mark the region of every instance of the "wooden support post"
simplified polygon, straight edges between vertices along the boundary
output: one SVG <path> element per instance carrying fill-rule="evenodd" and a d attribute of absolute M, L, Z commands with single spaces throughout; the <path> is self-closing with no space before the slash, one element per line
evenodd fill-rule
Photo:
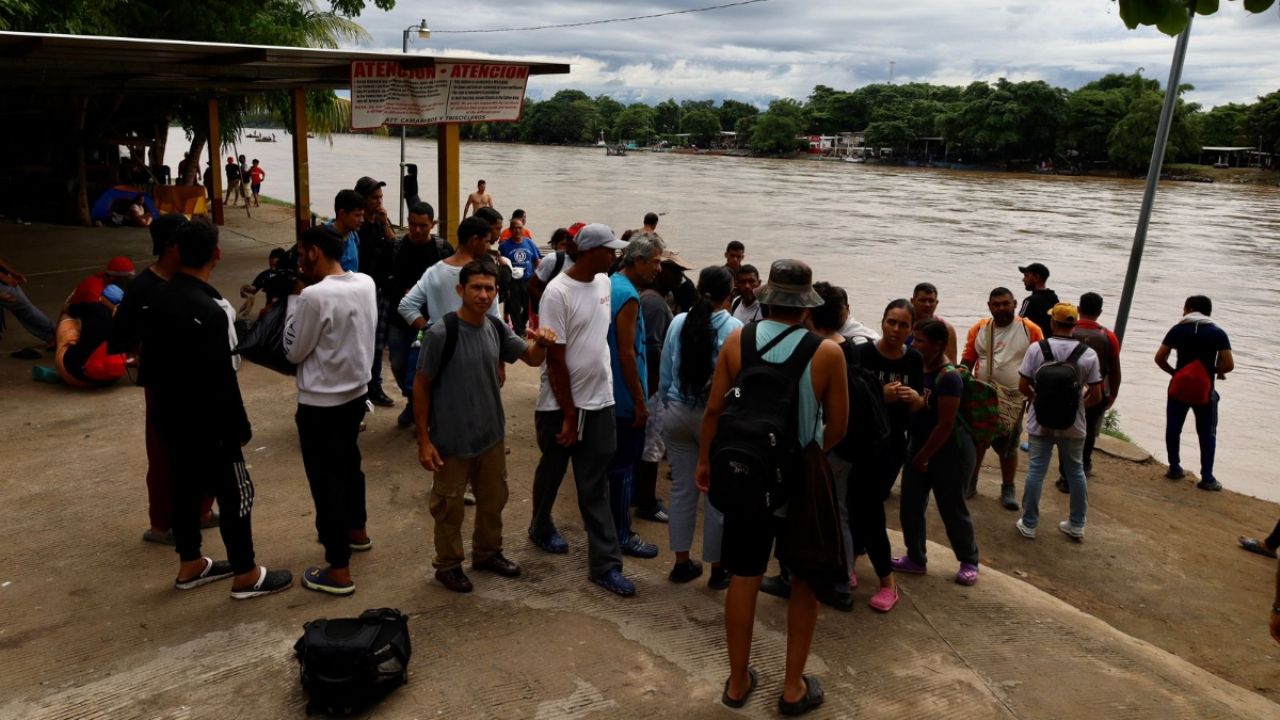
<path fill-rule="evenodd" d="M 437 210 L 439 225 L 439 234 L 456 247 L 457 243 L 457 226 L 462 220 L 461 214 L 459 164 L 460 136 L 458 123 L 446 123 L 438 125 L 437 157 L 438 161 L 438 199 Z"/>
<path fill-rule="evenodd" d="M 214 223 L 218 225 L 224 225 L 222 173 L 220 158 L 221 151 L 218 102 L 216 97 L 209 97 L 208 102 L 208 133 L 209 167 L 211 168 L 212 200 L 209 210 Z"/>
<path fill-rule="evenodd" d="M 299 235 L 311 226 L 311 210 L 309 180 L 309 166 L 307 140 L 308 129 L 307 114 L 306 89 L 296 88 L 291 91 L 291 114 L 292 152 L 294 183 L 294 197 L 296 230 Z"/>

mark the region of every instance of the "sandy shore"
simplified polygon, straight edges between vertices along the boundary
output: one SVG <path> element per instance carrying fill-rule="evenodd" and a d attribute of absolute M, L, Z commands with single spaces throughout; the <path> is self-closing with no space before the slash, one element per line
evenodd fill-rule
<path fill-rule="evenodd" d="M 29 340 L 12 321 L 0 348 L 0 408 L 6 421 L 0 496 L 9 521 L 0 526 L 0 667 L 0 718 L 170 718 L 235 716 L 225 702 L 252 716 L 302 717 L 291 645 L 306 620 L 391 605 L 412 613 L 415 650 L 412 682 L 381 706 L 376 717 L 731 717 L 716 701 L 725 672 L 719 595 L 700 585 L 670 586 L 665 526 L 639 522 L 641 534 L 665 548 L 660 559 L 625 564 L 640 593 L 629 602 L 610 597 L 585 581 L 584 537 L 567 481 L 556 514 L 574 549 L 569 556 L 541 555 L 523 536 L 536 449 L 531 432 L 537 372 L 520 366 L 506 387 L 512 494 L 506 513 L 508 553 L 526 568 L 518 582 L 478 575 L 473 597 L 456 597 L 430 581 L 431 523 L 425 500 L 430 477 L 416 465 L 412 436 L 395 426 L 395 411 L 378 411 L 362 438 L 374 550 L 352 565 L 359 591 L 348 601 L 301 590 L 249 603 L 231 603 L 222 584 L 179 595 L 170 586 L 176 562 L 171 550 L 139 541 L 146 524 L 141 392 L 127 385 L 90 393 L 30 381 L 31 363 L 6 357 Z M 818 717 L 1280 717 L 1280 648 L 1265 633 L 1275 563 L 1236 548 L 1236 535 L 1266 533 L 1280 514 L 1278 505 L 1231 493 L 1207 493 L 1163 479 L 1163 465 L 1103 455 L 1095 460 L 1088 539 L 1079 546 L 1052 532 L 1027 542 L 1012 529 L 1015 515 L 998 507 L 995 466 L 985 468 L 979 498 L 972 503 L 984 564 L 982 581 L 970 590 L 949 582 L 956 565 L 944 547 L 932 548 L 933 576 L 903 579 L 904 599 L 892 614 L 878 617 L 864 605 L 872 590 L 864 582 L 852 614 L 823 610 L 810 668 L 826 680 L 830 707 Z M 247 450 L 257 488 L 255 540 L 260 562 L 299 571 L 321 559 L 297 447 L 292 380 L 249 365 L 240 377 L 255 435 Z M 78 279 L 120 252 L 143 263 L 149 243 L 142 231 L 0 225 L 0 254 L 32 277 L 28 291 L 51 313 Z M 263 266 L 268 248 L 290 242 L 292 224 L 287 209 L 262 207 L 250 218 L 230 212 L 215 282 L 229 296 Z M 781 675 L 785 617 L 782 602 L 761 598 L 755 654 L 765 682 L 745 714 L 770 718 Z M 1042 504 L 1046 523 L 1065 517 L 1065 497 L 1048 487 Z M 207 551 L 221 554 L 217 533 L 205 533 Z M 931 539 L 945 541 L 940 522 L 931 517 Z M 896 527 L 896 495 L 888 514 Z"/>

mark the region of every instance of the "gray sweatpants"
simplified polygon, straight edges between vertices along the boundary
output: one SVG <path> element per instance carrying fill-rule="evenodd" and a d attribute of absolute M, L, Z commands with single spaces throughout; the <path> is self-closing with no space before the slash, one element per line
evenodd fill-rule
<path fill-rule="evenodd" d="M 700 431 L 704 408 L 695 408 L 672 401 L 666 407 L 663 418 L 663 435 L 672 476 L 668 529 L 671 549 L 677 552 L 686 552 L 691 549 L 695 532 L 699 498 L 705 498 L 693 482 L 698 460 Z M 704 502 L 704 514 L 702 560 L 709 563 L 720 562 L 724 520 L 723 515 L 708 502 Z"/>
<path fill-rule="evenodd" d="M 613 407 L 582 412 L 579 429 L 581 440 L 570 447 L 560 446 L 555 439 L 561 428 L 563 417 L 562 411 L 542 411 L 534 413 L 537 439 L 542 455 L 535 472 L 532 494 L 533 510 L 529 532 L 541 537 L 556 530 L 551 514 L 561 484 L 568 466 L 572 462 L 579 508 L 588 537 L 589 569 L 591 577 L 597 577 L 613 569 L 621 570 L 622 562 L 616 531 L 610 508 L 609 485 L 605 471 L 616 449 L 616 429 Z"/>

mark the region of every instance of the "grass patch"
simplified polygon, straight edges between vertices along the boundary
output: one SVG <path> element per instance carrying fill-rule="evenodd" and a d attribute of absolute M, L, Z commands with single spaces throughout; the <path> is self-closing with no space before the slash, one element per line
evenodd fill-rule
<path fill-rule="evenodd" d="M 1126 442 L 1132 443 L 1132 439 L 1126 434 L 1120 430 L 1120 417 L 1119 412 L 1113 408 L 1107 411 L 1104 417 L 1101 432 L 1103 434 L 1117 439 Z"/>
<path fill-rule="evenodd" d="M 259 199 L 262 204 L 284 207 L 291 208 L 295 207 L 294 203 L 270 197 L 269 196 L 260 194 Z"/>

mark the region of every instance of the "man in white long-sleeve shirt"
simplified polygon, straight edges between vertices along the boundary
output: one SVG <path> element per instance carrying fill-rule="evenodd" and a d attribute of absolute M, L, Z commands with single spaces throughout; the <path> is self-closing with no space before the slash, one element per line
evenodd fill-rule
<path fill-rule="evenodd" d="M 342 239 L 323 228 L 312 228 L 303 233 L 298 244 L 300 270 L 309 286 L 298 285 L 288 301 L 287 321 L 283 342 L 287 358 L 297 364 L 298 409 L 295 417 L 305 469 L 315 506 L 317 532 L 325 550 L 326 567 L 310 566 L 304 573 L 303 584 L 307 589 L 344 596 L 354 592 L 349 565 L 352 550 L 366 551 L 372 547 L 366 528 L 365 482 L 358 443 L 359 426 L 365 413 L 377 313 L 375 285 L 369 276 L 341 269 Z"/>

